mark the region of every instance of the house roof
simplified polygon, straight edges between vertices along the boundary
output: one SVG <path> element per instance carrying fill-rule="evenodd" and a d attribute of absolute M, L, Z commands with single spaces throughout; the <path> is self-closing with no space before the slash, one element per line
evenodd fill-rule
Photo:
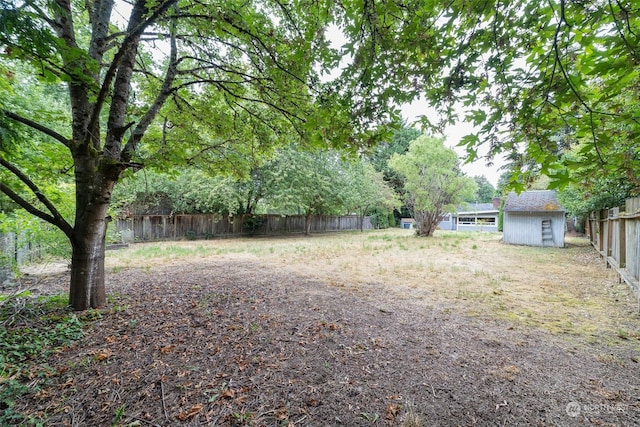
<path fill-rule="evenodd" d="M 544 212 L 553 211 L 564 212 L 564 209 L 557 200 L 555 191 L 547 190 L 543 190 L 541 191 L 529 191 L 518 194 L 514 192 L 510 192 L 507 196 L 503 209 L 506 212 Z"/>
<path fill-rule="evenodd" d="M 486 213 L 493 212 L 497 213 L 499 209 L 495 207 L 493 203 L 469 203 L 469 204 L 462 206 L 457 207 L 457 214 L 466 213 Z"/>

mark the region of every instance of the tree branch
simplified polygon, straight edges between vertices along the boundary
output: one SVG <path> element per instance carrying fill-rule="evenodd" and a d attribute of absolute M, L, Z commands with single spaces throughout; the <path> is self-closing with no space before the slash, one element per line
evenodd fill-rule
<path fill-rule="evenodd" d="M 164 80 L 161 89 L 153 103 L 144 115 L 132 132 L 120 156 L 122 161 L 129 162 L 135 152 L 137 145 L 172 91 L 171 88 L 178 72 L 177 68 L 178 58 L 178 53 L 176 37 L 176 19 L 171 21 L 171 30 L 169 62 Z M 173 9 L 178 9 L 175 4 Z"/>
<path fill-rule="evenodd" d="M 115 55 L 108 70 L 105 74 L 102 86 L 98 95 L 88 129 L 93 129 L 99 120 L 101 111 L 111 87 L 112 82 L 115 77 L 121 61 L 130 48 L 130 44 L 143 33 L 146 28 L 154 22 L 173 4 L 178 0 L 166 0 L 160 4 L 154 12 L 150 14 L 148 18 L 138 23 L 130 23 L 127 36 L 122 41 L 120 49 Z"/>
<path fill-rule="evenodd" d="M 31 120 L 9 111 L 2 110 L 5 116 L 17 122 L 21 123 L 25 125 L 41 132 L 53 138 L 64 145 L 69 148 L 72 144 L 71 141 L 60 134 L 49 128 L 36 122 Z"/>
<path fill-rule="evenodd" d="M 27 0 L 25 3 L 30 7 L 35 10 L 38 16 L 42 19 L 53 29 L 55 29 L 56 25 L 55 21 L 50 18 L 49 17 L 40 7 L 31 0 Z"/>
<path fill-rule="evenodd" d="M 632 54 L 637 59 L 638 53 L 634 47 L 629 41 L 625 35 L 616 16 L 612 2 L 609 0 L 608 3 L 612 18 L 615 24 L 616 30 L 626 46 Z M 629 12 L 621 5 L 619 1 L 616 1 L 617 5 L 625 13 L 627 26 L 627 31 L 635 36 L 629 24 L 628 16 Z"/>
<path fill-rule="evenodd" d="M 602 165 L 607 163 L 604 158 L 598 145 L 598 141 L 593 117 L 596 112 L 588 105 L 571 80 L 561 60 L 558 43 L 558 40 L 561 28 L 563 24 L 569 26 L 566 20 L 565 11 L 565 0 L 561 0 L 560 6 L 561 10 L 560 20 L 556 29 L 553 42 L 553 48 L 556 62 L 564 78 L 572 92 L 580 104 L 585 108 L 589 115 L 590 126 L 594 148 Z"/>
<path fill-rule="evenodd" d="M 62 230 L 70 239 L 73 234 L 73 228 L 64 218 L 49 199 L 45 196 L 35 183 L 28 178 L 23 172 L 0 156 L 0 165 L 8 170 L 22 182 L 26 185 L 42 204 L 49 210 L 49 214 L 37 208 L 12 190 L 4 183 L 0 181 L 0 190 L 16 203 L 30 213 L 48 222 Z"/>

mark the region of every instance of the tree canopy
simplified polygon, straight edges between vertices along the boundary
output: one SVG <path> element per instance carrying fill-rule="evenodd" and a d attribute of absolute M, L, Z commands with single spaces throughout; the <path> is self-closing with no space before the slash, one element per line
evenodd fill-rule
<path fill-rule="evenodd" d="M 459 0 L 442 4 L 441 15 L 434 27 L 425 27 L 437 33 L 436 48 L 424 53 L 429 58 L 439 56 L 442 62 L 439 73 L 421 80 L 426 96 L 444 112 L 454 116 L 456 108 L 463 108 L 465 117 L 479 127 L 480 131 L 463 139 L 472 160 L 481 144 L 488 147 L 488 156 L 506 152 L 510 154 L 516 175 L 510 183 L 523 190 L 530 175 L 542 174 L 551 177 L 551 187 L 562 186 L 570 182 L 588 181 L 594 176 L 609 178 L 621 176 L 631 183 L 636 195 L 640 189 L 640 160 L 638 102 L 640 62 L 640 3 L 634 0 L 581 2 L 567 0 L 515 2 L 490 1 L 472 2 Z M 561 155 L 569 149 L 578 153 L 571 160 Z"/>
<path fill-rule="evenodd" d="M 466 202 L 485 203 L 490 203 L 495 196 L 496 190 L 486 177 L 482 175 L 477 175 L 472 177 L 477 184 L 477 190 L 474 195 L 470 198 L 465 200 Z"/>

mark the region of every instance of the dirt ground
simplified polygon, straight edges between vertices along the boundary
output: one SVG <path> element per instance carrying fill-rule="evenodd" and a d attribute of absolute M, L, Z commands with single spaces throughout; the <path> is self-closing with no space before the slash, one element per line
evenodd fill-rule
<path fill-rule="evenodd" d="M 640 318 L 636 299 L 584 242 L 571 243 L 568 248 L 547 250 L 503 245 L 495 235 L 475 237 L 440 235 L 427 242 L 399 232 L 352 235 L 137 245 L 110 255 L 108 283 L 109 306 L 97 312 L 85 339 L 55 355 L 48 363 L 56 369 L 52 385 L 17 402 L 26 413 L 47 415 L 50 426 L 424 426 L 621 426 L 640 425 Z M 68 274 L 24 275 L 22 284 L 49 293 L 67 287 Z"/>

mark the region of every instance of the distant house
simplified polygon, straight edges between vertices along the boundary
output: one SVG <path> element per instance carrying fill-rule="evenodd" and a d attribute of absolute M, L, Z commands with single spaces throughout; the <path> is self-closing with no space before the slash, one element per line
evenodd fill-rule
<path fill-rule="evenodd" d="M 445 230 L 472 231 L 485 231 L 494 232 L 498 231 L 498 221 L 500 198 L 492 203 L 472 203 L 465 206 L 459 207 L 456 213 L 449 213 L 445 215 L 439 224 L 439 228 Z"/>
<path fill-rule="evenodd" d="M 530 191 L 519 194 L 512 192 L 508 194 L 503 207 L 503 242 L 510 244 L 516 244 L 534 246 L 564 247 L 565 225 L 565 212 L 558 202 L 554 191 Z"/>

